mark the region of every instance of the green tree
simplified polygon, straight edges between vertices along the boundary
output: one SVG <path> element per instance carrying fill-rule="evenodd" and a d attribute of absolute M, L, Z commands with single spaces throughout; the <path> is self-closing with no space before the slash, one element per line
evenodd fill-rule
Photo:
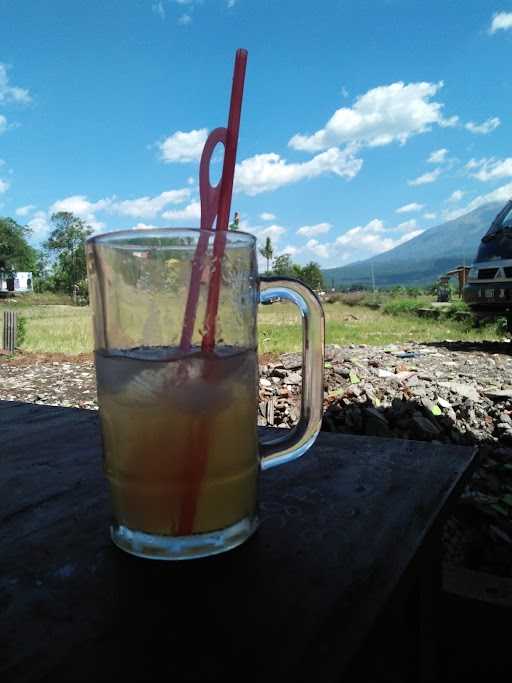
<path fill-rule="evenodd" d="M 37 265 L 38 251 L 29 245 L 27 239 L 30 233 L 29 229 L 20 225 L 11 218 L 0 218 L 0 270 L 9 275 L 17 271 L 28 271 L 33 273 L 37 271 Z"/>
<path fill-rule="evenodd" d="M 240 216 L 239 212 L 235 212 L 234 215 L 233 222 L 228 226 L 230 230 L 236 231 L 239 230 Z"/>
<path fill-rule="evenodd" d="M 284 254 L 275 258 L 273 262 L 273 266 L 272 270 L 273 274 L 277 276 L 281 276 L 296 277 L 296 273 L 294 270 L 294 265 L 289 254 Z"/>
<path fill-rule="evenodd" d="M 43 247 L 54 257 L 52 272 L 52 277 L 57 290 L 65 291 L 71 294 L 74 287 L 83 288 L 86 278 L 85 241 L 93 232 L 92 228 L 81 219 L 70 212 L 57 212 L 50 217 L 53 229 Z"/>
<path fill-rule="evenodd" d="M 264 247 L 260 248 L 259 253 L 265 258 L 267 263 L 267 267 L 266 272 L 269 273 L 270 268 L 269 266 L 273 256 L 273 246 L 270 237 L 267 237 L 265 243 Z"/>
<path fill-rule="evenodd" d="M 316 262 L 311 261 L 303 267 L 301 269 L 301 274 L 299 277 L 302 281 L 312 289 L 317 290 L 322 290 L 324 287 L 323 277 L 321 272 L 320 267 Z"/>

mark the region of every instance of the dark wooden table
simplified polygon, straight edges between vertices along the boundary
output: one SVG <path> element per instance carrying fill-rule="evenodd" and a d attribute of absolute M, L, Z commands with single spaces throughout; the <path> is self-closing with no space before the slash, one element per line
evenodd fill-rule
<path fill-rule="evenodd" d="M 435 595 L 439 585 L 438 528 L 465 481 L 475 457 L 472 449 L 400 440 L 368 438 L 322 433 L 311 452 L 296 462 L 263 473 L 261 485 L 262 527 L 244 546 L 218 557 L 178 563 L 139 560 L 116 549 L 108 538 L 109 508 L 107 487 L 101 471 L 100 439 L 97 413 L 91 411 L 0 401 L 0 678 L 1 682 L 152 681 L 161 676 L 173 682 L 218 681 L 309 681 L 372 680 L 366 670 L 374 631 L 401 594 L 416 596 L 411 624 L 420 642 L 420 679 L 434 678 Z M 381 632 L 399 654 L 405 643 L 386 626 Z M 388 680 L 381 671 L 378 681 Z"/>

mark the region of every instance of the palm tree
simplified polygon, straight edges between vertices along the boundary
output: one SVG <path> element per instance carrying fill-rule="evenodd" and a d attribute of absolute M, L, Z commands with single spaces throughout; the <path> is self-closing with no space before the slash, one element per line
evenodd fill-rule
<path fill-rule="evenodd" d="M 265 247 L 260 248 L 260 254 L 266 259 L 267 265 L 267 275 L 269 272 L 269 265 L 274 253 L 272 243 L 270 237 L 266 237 Z"/>

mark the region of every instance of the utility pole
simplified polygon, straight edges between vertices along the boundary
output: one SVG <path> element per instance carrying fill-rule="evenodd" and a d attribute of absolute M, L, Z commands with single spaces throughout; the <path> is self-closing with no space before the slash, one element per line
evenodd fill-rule
<path fill-rule="evenodd" d="M 374 271 L 373 264 L 372 262 L 370 264 L 371 272 L 372 286 L 373 292 L 375 295 L 376 290 L 375 281 Z"/>

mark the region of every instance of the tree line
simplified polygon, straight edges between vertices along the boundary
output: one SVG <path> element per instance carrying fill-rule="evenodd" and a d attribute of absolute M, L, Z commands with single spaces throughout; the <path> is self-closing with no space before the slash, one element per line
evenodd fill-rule
<path fill-rule="evenodd" d="M 6 278 L 18 271 L 32 272 L 34 290 L 39 292 L 52 291 L 87 296 L 87 288 L 85 254 L 85 241 L 93 232 L 92 228 L 80 218 L 69 212 L 56 212 L 50 218 L 51 230 L 49 236 L 40 249 L 33 248 L 28 241 L 31 232 L 29 228 L 19 224 L 11 218 L 0 218 L 0 271 Z"/>
<path fill-rule="evenodd" d="M 39 250 L 29 245 L 30 229 L 18 223 L 11 218 L 0 218 L 0 271 L 7 277 L 17 271 L 25 271 L 32 272 L 34 290 L 38 292 L 62 292 L 87 297 L 87 287 L 85 253 L 85 242 L 94 230 L 82 219 L 69 212 L 56 212 L 50 218 L 51 230 L 49 236 Z M 274 249 L 270 238 L 267 238 L 265 244 L 260 250 L 267 263 L 267 275 L 295 277 L 317 291 L 323 288 L 323 280 L 319 265 L 313 261 L 303 266 L 293 262 L 290 256 L 286 254 L 274 257 Z M 238 217 L 236 213 L 234 222 L 230 225 L 230 229 L 238 229 Z"/>
<path fill-rule="evenodd" d="M 300 280 L 314 290 L 322 290 L 324 286 L 323 276 L 319 265 L 312 261 L 303 266 L 293 262 L 291 256 L 287 254 L 280 255 L 274 258 L 274 249 L 270 237 L 267 237 L 264 246 L 260 248 L 259 252 L 266 260 L 267 269 L 264 275 L 282 276 L 293 277 Z"/>

